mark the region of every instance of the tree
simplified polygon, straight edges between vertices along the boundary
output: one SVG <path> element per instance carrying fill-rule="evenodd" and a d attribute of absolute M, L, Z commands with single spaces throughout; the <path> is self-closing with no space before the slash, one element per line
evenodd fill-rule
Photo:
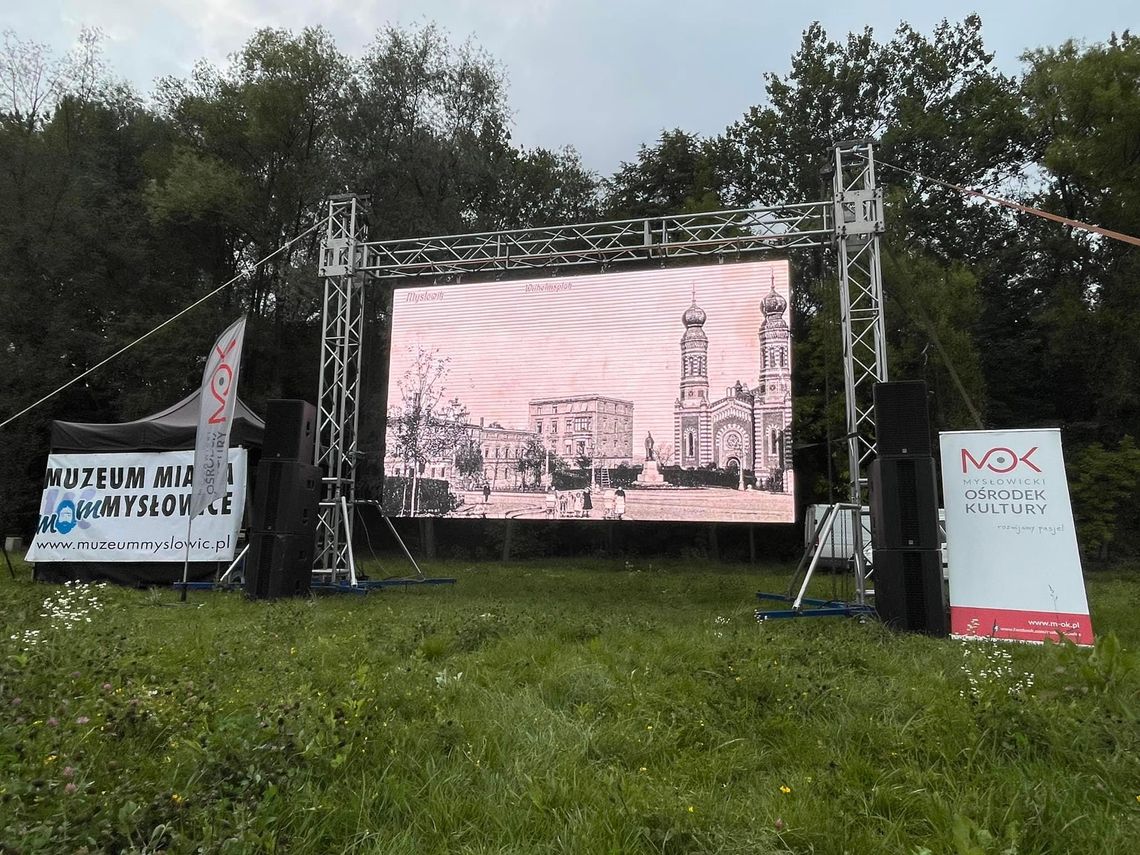
<path fill-rule="evenodd" d="M 736 152 L 737 203 L 805 202 L 820 198 L 821 184 L 819 169 L 827 163 L 827 152 L 834 140 L 879 136 L 884 131 L 891 72 L 887 48 L 876 41 L 869 27 L 859 34 L 851 33 L 843 43 L 830 40 L 821 24 L 814 22 L 804 31 L 799 50 L 792 58 L 790 75 L 783 78 L 771 73 L 765 75 L 766 105 L 751 107 L 742 119 L 730 127 L 725 136 Z"/>
<path fill-rule="evenodd" d="M 295 35 L 285 30 L 260 29 L 223 68 L 201 61 L 187 80 L 168 78 L 160 81 L 155 97 L 160 115 L 173 132 L 172 146 L 147 193 L 148 210 L 156 228 L 175 246 L 196 254 L 201 276 L 216 285 L 249 270 L 229 298 L 231 309 L 250 313 L 246 379 L 269 396 L 284 393 L 314 398 L 312 365 L 316 363 L 318 320 L 321 307 L 315 264 L 319 234 L 314 233 L 254 270 L 250 267 L 317 222 L 322 199 L 345 186 L 340 132 L 346 120 L 351 66 L 322 28 L 307 28 Z"/>
<path fill-rule="evenodd" d="M 719 140 L 703 140 L 696 135 L 675 129 L 663 132 L 653 147 L 641 145 L 636 162 L 623 162 L 618 171 L 606 183 L 606 206 L 610 216 L 623 218 L 654 217 L 682 213 L 695 213 L 723 209 L 728 196 L 725 155 L 727 150 Z"/>
<path fill-rule="evenodd" d="M 836 139 L 881 138 L 880 160 L 965 183 L 988 179 L 1019 164 L 1023 153 L 1017 84 L 999 74 L 982 44 L 980 19 L 972 15 L 958 24 L 942 23 L 927 37 L 902 23 L 890 37 L 881 40 L 869 29 L 833 40 L 817 22 L 806 29 L 787 76 L 768 74 L 765 79 L 766 100 L 729 127 L 719 143 L 730 180 L 723 182 L 725 196 L 735 204 L 811 202 L 830 196 L 830 180 L 820 175 Z M 888 188 L 888 225 L 883 266 L 892 376 L 924 374 L 940 389 L 937 425 L 963 426 L 968 405 L 984 410 L 986 388 L 979 371 L 974 327 L 979 317 L 977 275 L 968 263 L 987 256 L 984 249 L 973 245 L 1000 216 L 882 165 L 876 179 Z M 828 457 L 845 444 L 831 441 L 843 434 L 843 363 L 840 357 L 837 288 L 829 258 L 815 250 L 792 254 L 796 287 L 792 304 L 797 436 L 802 447 L 797 464 L 807 476 L 800 482 L 814 486 L 846 468 Z M 1007 227 L 995 230 L 994 243 L 1009 232 Z"/>
<path fill-rule="evenodd" d="M 473 486 L 477 480 L 481 480 L 484 472 L 484 460 L 482 452 L 478 444 L 469 436 L 460 443 L 455 456 L 455 463 L 458 474 L 467 480 L 468 486 Z"/>
<path fill-rule="evenodd" d="M 561 460 L 546 448 L 538 436 L 528 437 L 522 448 L 516 461 L 516 467 L 521 476 L 523 489 L 527 487 L 527 474 L 531 475 L 532 484 L 537 484 L 544 473 L 557 471 L 551 464 L 555 462 L 561 464 Z"/>
<path fill-rule="evenodd" d="M 131 332 L 155 315 L 164 315 L 176 298 L 164 274 L 164 258 L 153 240 L 141 201 L 146 183 L 144 158 L 163 143 L 161 131 L 133 93 L 103 77 L 98 35 L 87 31 L 76 50 L 57 62 L 39 47 L 22 45 L 10 34 L 5 41 L 4 74 L 10 90 L 0 108 L 0 282 L 0 412 L 6 418 L 75 377 L 135 337 Z M 185 354 L 143 380 L 137 378 L 138 350 L 121 360 L 116 371 L 103 371 L 72 387 L 3 430 L 0 440 L 0 516 L 10 525 L 31 529 L 46 455 L 48 424 L 52 418 L 106 420 L 140 415 L 143 410 L 124 411 L 124 407 L 149 404 L 194 359 Z"/>
<path fill-rule="evenodd" d="M 592 221 L 599 218 L 598 177 L 585 168 L 577 151 L 570 146 L 557 150 L 539 148 L 509 152 L 503 174 L 499 180 L 500 196 L 493 208 L 480 217 L 483 228 L 491 229 L 527 228 Z"/>
<path fill-rule="evenodd" d="M 351 92 L 352 109 L 342 135 L 343 153 L 356 187 L 370 195 L 373 209 L 383 214 L 374 222 L 374 239 L 460 233 L 476 228 L 501 196 L 500 179 L 511 158 L 503 72 L 473 41 L 454 46 L 440 28 L 431 24 L 414 29 L 385 28 L 376 37 L 357 69 Z"/>
<path fill-rule="evenodd" d="M 737 203 L 807 202 L 821 198 L 823 188 L 819 170 L 829 162 L 831 145 L 840 139 L 883 139 L 883 159 L 955 181 L 977 179 L 1001 165 L 1020 163 L 1015 82 L 997 72 L 991 55 L 984 50 L 980 18 L 973 14 L 955 25 L 943 20 L 928 38 L 902 22 L 889 40 L 878 40 L 870 28 L 833 41 L 817 21 L 806 29 L 787 76 L 765 74 L 766 104 L 753 107 L 726 131 L 725 140 L 734 152 Z M 902 173 L 879 172 L 882 181 L 901 185 L 911 180 Z"/>
<path fill-rule="evenodd" d="M 1109 549 L 1122 532 L 1135 533 L 1139 527 L 1135 519 L 1135 502 L 1137 490 L 1140 485 L 1140 452 L 1131 436 L 1124 436 L 1116 450 L 1108 450 L 1099 442 L 1092 443 L 1070 457 L 1069 474 L 1077 528 L 1082 548 L 1102 559 L 1107 558 Z"/>
<path fill-rule="evenodd" d="M 1021 85 L 1033 143 L 1033 160 L 1045 179 L 1028 201 L 1049 211 L 1134 235 L 1140 231 L 1140 41 L 1126 32 L 1120 37 L 1082 49 L 1070 41 L 1058 48 L 1033 51 L 1023 57 L 1029 67 Z M 1123 435 L 1140 432 L 1140 353 L 1134 345 L 1140 333 L 1140 264 L 1135 247 L 1050 224 L 1038 226 L 1035 234 L 1047 233 L 1039 251 L 1028 254 L 1028 266 L 1035 288 L 1047 296 L 1038 312 L 1039 328 L 1051 343 L 1043 360 L 1059 387 L 1050 397 L 1058 415 L 1068 423 L 1082 424 L 1084 438 L 1114 441 Z"/>
<path fill-rule="evenodd" d="M 53 60 L 49 46 L 20 39 L 14 31 L 7 30 L 2 33 L 0 44 L 0 117 L 29 132 L 39 129 L 48 121 L 64 99 L 70 98 L 86 101 L 98 100 L 109 88 L 109 76 L 102 52 L 103 33 L 97 28 L 85 27 L 80 30 L 75 46 L 62 58 Z"/>
<path fill-rule="evenodd" d="M 932 414 L 935 424 L 948 429 L 981 428 L 985 391 L 980 358 L 971 330 L 976 322 L 979 308 L 977 279 L 963 264 L 944 265 L 926 255 L 886 240 L 882 253 L 885 311 L 895 321 L 888 329 L 888 360 L 894 373 L 926 380 L 933 399 Z"/>
<path fill-rule="evenodd" d="M 449 360 L 438 356 L 438 352 L 418 347 L 410 365 L 399 382 L 400 404 L 388 412 L 388 439 L 391 444 L 390 453 L 412 468 L 412 487 L 409 514 L 416 513 L 418 481 L 430 461 L 453 459 L 466 442 L 470 441 L 467 422 L 468 412 L 458 399 L 445 397 Z"/>

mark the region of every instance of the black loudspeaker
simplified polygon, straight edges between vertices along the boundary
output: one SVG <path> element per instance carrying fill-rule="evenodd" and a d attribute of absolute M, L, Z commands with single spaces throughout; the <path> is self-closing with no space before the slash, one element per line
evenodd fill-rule
<path fill-rule="evenodd" d="M 315 538 L 310 534 L 278 534 L 266 532 L 256 532 L 251 535 L 250 548 L 245 565 L 245 581 L 244 588 L 246 596 L 253 599 L 272 599 L 307 595 L 310 589 Z"/>
<path fill-rule="evenodd" d="M 320 469 L 313 465 L 293 460 L 271 460 L 263 459 L 258 466 L 252 513 L 252 529 L 257 532 L 284 534 L 304 534 L 311 537 L 315 531 L 321 484 Z"/>
<path fill-rule="evenodd" d="M 872 461 L 869 473 L 869 502 L 873 541 L 876 549 L 940 549 L 940 544 L 936 466 L 932 457 L 880 457 Z"/>
<path fill-rule="evenodd" d="M 876 611 L 882 621 L 899 629 L 946 637 L 949 631 L 942 575 L 940 550 L 876 549 L 873 554 L 873 582 Z"/>
<path fill-rule="evenodd" d="M 316 429 L 316 408 L 304 400 L 284 399 L 276 399 L 267 401 L 264 438 L 261 459 L 296 460 L 306 463 L 313 463 Z"/>
<path fill-rule="evenodd" d="M 927 387 L 925 381 L 877 382 L 874 387 L 874 401 L 877 454 L 885 456 L 895 455 L 928 456 L 933 455 L 927 400 Z"/>
<path fill-rule="evenodd" d="M 305 595 L 310 589 L 321 481 L 319 467 L 296 460 L 264 460 L 258 465 L 253 507 L 253 529 L 250 539 L 250 548 L 245 565 L 245 594 L 254 599 L 289 597 Z"/>

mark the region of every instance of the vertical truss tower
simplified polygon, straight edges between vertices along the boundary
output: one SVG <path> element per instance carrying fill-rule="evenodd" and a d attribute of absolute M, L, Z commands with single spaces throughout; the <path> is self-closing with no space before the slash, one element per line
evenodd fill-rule
<path fill-rule="evenodd" d="M 838 143 L 834 148 L 833 195 L 835 238 L 839 279 L 848 449 L 850 504 L 861 508 L 866 498 L 866 479 L 869 465 L 876 452 L 875 420 L 873 393 L 875 383 L 888 381 L 880 257 L 880 236 L 884 231 L 883 196 L 876 183 L 872 141 L 863 140 Z M 856 597 L 859 603 L 864 603 L 869 565 L 860 511 L 854 511 L 851 528 L 855 550 Z"/>
<path fill-rule="evenodd" d="M 319 274 L 324 280 L 319 388 L 318 425 L 314 461 L 323 471 L 323 485 L 318 520 L 314 572 L 329 577 L 321 581 L 356 581 L 352 550 L 352 509 L 355 503 L 355 473 L 359 411 L 363 320 L 364 275 L 359 270 L 362 244 L 367 235 L 361 196 L 347 194 L 329 198 L 325 233 L 320 252 Z"/>
<path fill-rule="evenodd" d="M 887 378 L 879 241 L 884 229 L 882 194 L 876 184 L 872 141 L 864 140 L 836 144 L 831 163 L 833 196 L 827 201 L 543 228 L 373 242 L 367 242 L 362 197 L 350 194 L 331 197 L 320 259 L 320 276 L 325 280 L 316 462 L 325 472 L 314 571 L 323 581 L 356 584 L 350 536 L 354 503 L 363 318 L 363 294 L 366 280 L 391 280 L 531 270 L 555 271 L 631 262 L 646 264 L 703 256 L 717 259 L 814 247 L 832 247 L 836 251 L 840 293 L 849 461 L 850 507 L 859 507 L 865 498 L 866 470 L 875 453 L 874 384 Z M 856 519 L 856 586 L 859 603 L 864 602 L 868 566 Z"/>

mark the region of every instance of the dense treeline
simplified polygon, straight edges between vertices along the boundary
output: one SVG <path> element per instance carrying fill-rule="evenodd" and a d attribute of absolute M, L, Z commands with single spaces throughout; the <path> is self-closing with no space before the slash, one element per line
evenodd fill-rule
<path fill-rule="evenodd" d="M 116 81 L 101 59 L 96 33 L 58 62 L 33 43 L 6 35 L 0 58 L 0 418 L 7 417 L 241 271 L 317 221 L 323 197 L 348 187 L 370 195 L 372 238 L 404 237 L 826 198 L 819 174 L 834 139 L 878 137 L 889 209 L 883 264 L 892 376 L 928 380 L 938 428 L 1061 425 L 1086 547 L 1100 553 L 1126 545 L 1138 528 L 1127 513 L 1140 485 L 1140 458 L 1132 439 L 1140 430 L 1140 249 L 983 204 L 913 174 L 983 188 L 1059 214 L 1140 235 L 1140 42 L 1126 33 L 1088 47 L 1070 44 L 1027 52 L 1019 76 L 1000 74 L 983 41 L 980 21 L 972 16 L 922 35 L 904 24 L 886 40 L 866 31 L 833 41 L 817 23 L 807 28 L 788 72 L 757 83 L 756 106 L 714 138 L 668 129 L 607 179 L 587 171 L 574 150 L 522 149 L 512 143 L 504 72 L 473 44 L 456 45 L 433 26 L 380 31 L 362 58 L 346 57 L 323 30 L 257 32 L 224 66 L 200 63 L 187 79 L 164 79 L 145 98 Z M 116 420 L 133 418 L 175 401 L 199 382 L 204 343 L 242 310 L 251 316 L 241 393 L 256 407 L 271 396 L 316 397 L 320 301 L 315 233 L 108 367 L 0 431 L 0 519 L 7 532 L 30 532 L 51 419 Z M 828 469 L 841 473 L 843 426 L 842 372 L 833 261 L 821 252 L 794 255 L 798 466 L 810 500 L 829 497 Z M 385 344 L 378 334 L 369 340 L 371 365 Z"/>

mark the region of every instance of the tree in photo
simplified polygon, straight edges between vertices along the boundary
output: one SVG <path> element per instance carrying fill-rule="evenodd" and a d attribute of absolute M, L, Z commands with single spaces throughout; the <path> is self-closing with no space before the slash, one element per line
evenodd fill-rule
<path fill-rule="evenodd" d="M 449 358 L 438 356 L 438 351 L 420 347 L 416 350 L 414 358 L 398 383 L 400 404 L 388 412 L 388 439 L 394 454 L 412 470 L 411 493 L 408 502 L 408 514 L 415 515 L 417 508 L 419 480 L 429 461 L 457 459 L 460 449 L 470 441 L 467 424 L 468 411 L 457 398 L 446 398 L 446 386 Z"/>
<path fill-rule="evenodd" d="M 527 475 L 531 475 L 531 484 L 538 484 L 543 474 L 551 473 L 562 466 L 562 460 L 546 448 L 539 437 L 535 436 L 527 439 L 520 451 L 516 463 L 516 468 L 520 472 L 523 490 L 527 488 Z"/>
<path fill-rule="evenodd" d="M 455 454 L 455 466 L 457 474 L 462 477 L 468 487 L 475 486 L 476 481 L 482 478 L 484 467 L 484 457 L 479 446 L 469 434 L 460 444 Z"/>

